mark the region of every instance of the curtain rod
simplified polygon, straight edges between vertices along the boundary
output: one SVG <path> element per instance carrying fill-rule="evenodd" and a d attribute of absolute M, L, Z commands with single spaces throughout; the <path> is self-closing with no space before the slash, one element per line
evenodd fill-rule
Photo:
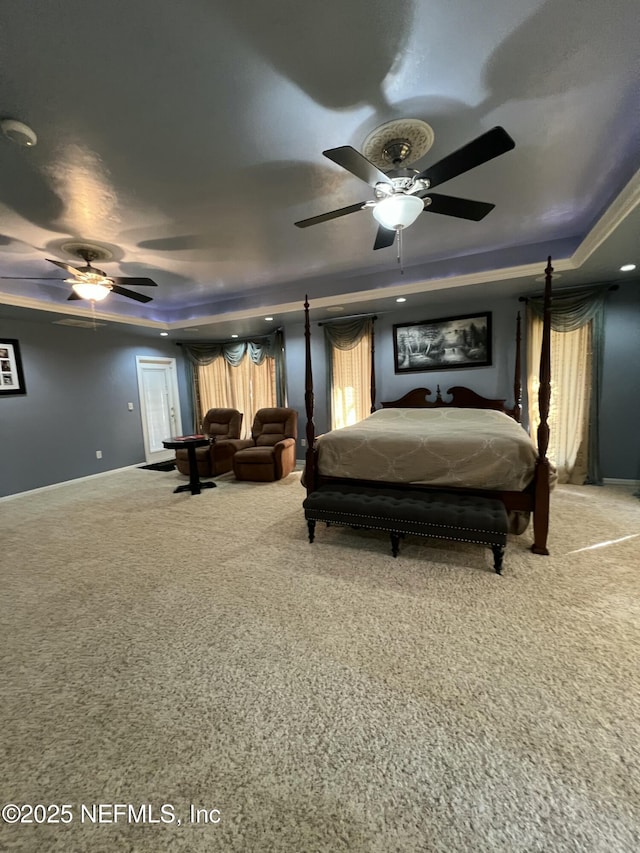
<path fill-rule="evenodd" d="M 598 286 L 596 285 L 581 285 L 576 287 L 562 290 L 552 293 L 552 298 L 560 296 L 564 294 L 570 294 L 573 292 L 592 286 Z M 543 297 L 543 292 L 537 295 L 527 296 L 520 296 L 518 302 L 526 302 L 530 299 Z M 619 284 L 613 284 L 608 287 L 608 291 L 614 291 L 619 289 Z"/>
<path fill-rule="evenodd" d="M 378 314 L 357 314 L 355 315 L 350 315 L 342 317 L 337 317 L 336 320 L 331 320 L 321 321 L 316 325 L 321 326 L 341 320 L 360 319 L 370 318 L 374 320 L 374 321 L 378 319 Z"/>

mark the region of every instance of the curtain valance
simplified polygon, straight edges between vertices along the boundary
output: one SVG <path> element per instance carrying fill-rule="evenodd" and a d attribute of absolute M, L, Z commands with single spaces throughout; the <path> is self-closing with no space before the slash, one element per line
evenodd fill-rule
<path fill-rule="evenodd" d="M 279 330 L 270 335 L 260 338 L 241 340 L 222 343 L 214 342 L 198 343 L 184 342 L 180 344 L 186 356 L 194 365 L 203 366 L 207 365 L 219 357 L 223 357 L 232 366 L 238 366 L 246 354 L 256 364 L 260 364 L 268 357 L 276 358 L 278 353 L 282 351 L 282 334 Z"/>
<path fill-rule="evenodd" d="M 366 335 L 370 335 L 372 330 L 375 318 L 373 317 L 366 317 L 364 318 L 355 318 L 349 321 L 326 323 L 323 324 L 325 339 L 326 343 L 331 347 L 341 350 L 349 350 L 354 348 L 361 340 Z"/>
<path fill-rule="evenodd" d="M 561 292 L 553 295 L 551 306 L 551 327 L 554 331 L 563 332 L 574 331 L 592 320 L 602 318 L 606 296 L 610 286 L 609 284 L 601 284 L 568 291 L 565 295 Z M 530 297 L 526 302 L 536 316 L 543 318 L 543 297 Z"/>

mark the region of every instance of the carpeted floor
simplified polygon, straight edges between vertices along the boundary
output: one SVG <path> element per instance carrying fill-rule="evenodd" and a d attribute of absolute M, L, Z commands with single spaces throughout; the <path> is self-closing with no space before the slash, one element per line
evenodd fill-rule
<path fill-rule="evenodd" d="M 1 740 L 1 803 L 69 805 L 63 823 L 0 825 L 0 850 L 40 853 L 163 853 L 169 851 L 244 853 L 412 853 L 534 853 L 636 853 L 640 845 L 640 503 L 627 488 L 559 486 L 552 495 L 551 557 L 531 555 L 529 532 L 508 542 L 503 578 L 494 574 L 488 548 L 407 538 L 393 560 L 386 535 L 318 525 L 315 544 L 308 544 L 298 473 L 274 484 L 238 483 L 227 475 L 200 496 L 172 493 L 180 475 L 155 476 L 133 469 L 3 502 L 0 510 Z M 191 823 L 189 805 L 207 812 L 218 823 Z M 112 804 L 132 804 L 135 812 L 122 815 Z"/>

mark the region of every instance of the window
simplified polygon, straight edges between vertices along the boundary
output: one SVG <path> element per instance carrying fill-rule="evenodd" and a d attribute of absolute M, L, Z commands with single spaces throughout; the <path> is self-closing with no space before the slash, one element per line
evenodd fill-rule
<path fill-rule="evenodd" d="M 573 331 L 563 332 L 551 331 L 551 393 L 548 422 L 550 433 L 547 456 L 558 472 L 558 482 L 583 484 L 587 476 L 589 435 L 589 417 L 592 367 L 591 340 L 591 322 Z M 537 405 L 539 382 L 538 373 L 531 369 L 528 386 L 531 435 L 535 443 L 539 419 Z M 529 331 L 530 351 L 529 364 L 538 365 L 542 339 L 542 320 L 535 316 L 530 322 Z"/>
<path fill-rule="evenodd" d="M 330 377 L 331 429 L 341 428 L 358 422 L 371 413 L 372 352 L 373 346 L 373 319 L 367 318 L 356 323 L 344 324 L 325 324 L 325 339 L 329 354 Z"/>
<path fill-rule="evenodd" d="M 242 433 L 243 438 L 250 437 L 251 429 L 256 412 L 262 408 L 277 406 L 276 377 L 275 358 L 265 357 L 261 365 L 254 363 L 246 352 L 238 366 L 231 366 L 222 354 L 208 364 L 197 366 L 197 378 L 200 422 L 209 409 L 223 407 L 234 408 L 244 413 Z"/>

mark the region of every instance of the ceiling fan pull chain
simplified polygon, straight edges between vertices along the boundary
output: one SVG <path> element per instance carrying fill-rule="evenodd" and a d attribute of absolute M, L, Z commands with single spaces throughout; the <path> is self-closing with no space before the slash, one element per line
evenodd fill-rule
<path fill-rule="evenodd" d="M 399 265 L 400 269 L 400 274 L 404 274 L 402 259 L 402 250 L 403 240 L 402 233 L 403 229 L 398 228 L 397 231 L 397 261 Z"/>

